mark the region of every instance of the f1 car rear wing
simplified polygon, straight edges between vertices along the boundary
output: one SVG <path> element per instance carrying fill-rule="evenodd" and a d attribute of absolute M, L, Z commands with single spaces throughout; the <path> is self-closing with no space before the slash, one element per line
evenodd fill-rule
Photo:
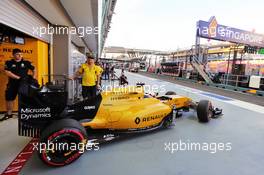
<path fill-rule="evenodd" d="M 18 134 L 22 136 L 33 137 L 39 137 L 41 130 L 51 121 L 56 119 L 64 109 L 67 104 L 68 95 L 67 91 L 67 81 L 64 75 L 59 76 L 57 75 L 50 75 L 48 76 L 43 76 L 42 80 L 42 84 L 41 88 L 36 81 L 31 77 L 25 77 L 25 79 L 22 79 L 19 86 L 18 101 Z"/>

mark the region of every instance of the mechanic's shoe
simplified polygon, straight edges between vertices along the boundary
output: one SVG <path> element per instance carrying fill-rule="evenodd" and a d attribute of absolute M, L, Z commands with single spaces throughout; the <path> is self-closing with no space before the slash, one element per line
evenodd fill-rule
<path fill-rule="evenodd" d="M 13 114 L 7 114 L 6 112 L 5 116 L 7 119 L 12 118 L 13 118 Z"/>
<path fill-rule="evenodd" d="M 11 114 L 5 114 L 4 117 L 1 118 L 0 121 L 3 121 L 13 117 L 13 115 Z"/>
<path fill-rule="evenodd" d="M 18 118 L 18 113 L 13 113 L 12 116 L 13 120 L 15 118 Z"/>

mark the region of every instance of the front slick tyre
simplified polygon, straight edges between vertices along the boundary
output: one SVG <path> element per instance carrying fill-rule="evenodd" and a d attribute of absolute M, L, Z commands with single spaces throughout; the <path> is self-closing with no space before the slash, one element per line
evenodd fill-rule
<path fill-rule="evenodd" d="M 172 126 L 173 120 L 173 115 L 171 114 L 167 116 L 164 120 L 162 126 L 164 128 L 170 128 Z"/>
<path fill-rule="evenodd" d="M 71 119 L 64 119 L 55 121 L 42 132 L 40 138 L 40 144 L 38 154 L 41 160 L 45 163 L 50 166 L 54 166 L 58 167 L 67 165 L 78 159 L 82 154 L 84 152 L 87 140 L 87 134 L 85 129 L 78 121 Z"/>
<path fill-rule="evenodd" d="M 205 123 L 209 122 L 209 121 L 213 114 L 212 105 L 210 101 L 206 100 L 202 100 L 198 103 L 197 110 L 197 115 L 199 122 Z"/>

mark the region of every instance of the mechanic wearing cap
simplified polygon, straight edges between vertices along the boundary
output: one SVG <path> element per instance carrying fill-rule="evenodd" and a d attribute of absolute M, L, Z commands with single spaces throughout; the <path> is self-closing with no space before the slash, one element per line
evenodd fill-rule
<path fill-rule="evenodd" d="M 1 121 L 10 118 L 12 118 L 12 114 L 14 103 L 14 101 L 18 93 L 18 91 L 20 79 L 28 75 L 28 71 L 31 70 L 35 79 L 36 75 L 36 72 L 34 66 L 28 61 L 23 59 L 21 50 L 16 48 L 17 49 L 13 49 L 13 56 L 14 58 L 5 62 L 5 73 L 8 77 L 9 78 L 7 86 L 5 93 L 6 106 L 7 112 L 4 117 L 0 119 Z"/>
<path fill-rule="evenodd" d="M 79 69 L 71 79 L 75 79 L 80 75 L 82 75 L 82 95 L 84 99 L 87 98 L 94 98 L 96 95 L 96 89 L 101 87 L 100 86 L 99 84 L 100 82 L 100 77 L 102 72 L 102 68 L 101 67 L 94 64 L 94 58 L 91 56 L 87 56 L 87 61 L 83 64 L 81 65 Z"/>

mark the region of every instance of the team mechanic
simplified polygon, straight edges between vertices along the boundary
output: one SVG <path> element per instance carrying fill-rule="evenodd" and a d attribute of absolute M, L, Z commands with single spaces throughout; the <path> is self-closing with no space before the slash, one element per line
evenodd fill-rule
<path fill-rule="evenodd" d="M 34 80 L 36 77 L 36 71 L 34 66 L 28 61 L 23 59 L 22 51 L 21 50 L 16 48 L 17 49 L 13 49 L 13 59 L 9 60 L 5 62 L 5 73 L 8 77 L 8 82 L 7 87 L 5 92 L 6 108 L 7 112 L 4 116 L 4 117 L 0 119 L 0 121 L 2 121 L 12 117 L 12 113 L 15 99 L 18 93 L 18 89 L 20 81 L 20 79 L 28 75 L 28 71 L 31 70 L 33 74 Z"/>
<path fill-rule="evenodd" d="M 91 56 L 87 56 L 87 61 L 81 65 L 79 69 L 74 75 L 71 79 L 75 79 L 79 76 L 82 75 L 82 95 L 84 99 L 89 98 L 93 98 L 96 96 L 96 92 L 97 88 L 100 88 L 100 77 L 103 70 L 101 67 L 94 64 L 94 58 Z"/>

